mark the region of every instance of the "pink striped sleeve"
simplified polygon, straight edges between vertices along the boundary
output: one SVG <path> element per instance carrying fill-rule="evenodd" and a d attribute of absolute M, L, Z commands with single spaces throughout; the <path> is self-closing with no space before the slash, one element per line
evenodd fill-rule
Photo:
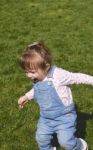
<path fill-rule="evenodd" d="M 58 68 L 56 72 L 56 75 L 57 77 L 60 81 L 62 85 L 66 85 L 77 84 L 86 84 L 93 85 L 93 76 L 88 75 L 86 74 L 80 73 L 76 73 L 70 72 L 60 68 Z"/>
<path fill-rule="evenodd" d="M 33 87 L 30 91 L 25 94 L 27 96 L 28 100 L 32 100 L 34 97 L 34 91 Z"/>

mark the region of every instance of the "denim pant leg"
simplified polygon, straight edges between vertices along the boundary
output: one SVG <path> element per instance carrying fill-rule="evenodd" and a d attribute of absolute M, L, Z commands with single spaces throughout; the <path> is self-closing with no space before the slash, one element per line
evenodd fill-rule
<path fill-rule="evenodd" d="M 39 122 L 37 126 L 36 136 L 36 140 L 38 144 L 39 149 L 42 150 L 53 150 L 53 148 L 51 144 L 51 139 L 53 138 L 52 134 L 53 136 L 53 130 L 49 127 L 45 124 L 47 123 L 41 122 Z"/>
<path fill-rule="evenodd" d="M 75 124 L 76 126 L 76 120 L 77 116 L 75 112 L 71 112 L 71 113 L 63 115 L 64 116 L 61 116 L 59 120 L 60 120 L 57 127 L 56 128 L 57 137 L 60 145 L 62 147 L 66 150 L 81 150 L 82 145 L 80 140 L 78 140 L 80 139 L 75 137 L 76 128 Z"/>
<path fill-rule="evenodd" d="M 67 130 L 61 130 L 60 132 L 60 129 L 57 133 L 58 143 L 59 141 L 60 146 L 64 148 L 66 150 L 81 150 L 81 148 L 79 148 L 83 145 L 81 145 L 81 141 L 77 138 L 74 136 L 74 132 L 72 131 L 71 130 L 71 129 Z"/>

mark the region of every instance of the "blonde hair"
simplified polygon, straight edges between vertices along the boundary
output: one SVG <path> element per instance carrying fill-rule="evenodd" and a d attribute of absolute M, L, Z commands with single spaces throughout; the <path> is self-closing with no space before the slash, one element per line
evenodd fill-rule
<path fill-rule="evenodd" d="M 51 53 L 48 47 L 42 42 L 35 42 L 32 44 L 28 45 L 23 54 L 20 60 L 20 64 L 23 69 L 27 71 L 29 71 L 33 69 L 37 69 L 39 68 L 43 70 L 47 69 L 46 68 L 46 64 L 49 64 L 51 67 L 52 62 L 52 58 Z"/>

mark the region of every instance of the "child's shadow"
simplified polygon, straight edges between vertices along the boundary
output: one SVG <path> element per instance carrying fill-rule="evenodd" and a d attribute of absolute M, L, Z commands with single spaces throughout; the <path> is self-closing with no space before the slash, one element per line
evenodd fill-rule
<path fill-rule="evenodd" d="M 76 128 L 77 130 L 75 136 L 76 134 L 76 137 L 85 139 L 86 133 L 86 124 L 87 120 L 92 120 L 93 118 L 93 113 L 91 114 L 86 113 L 82 112 L 79 112 L 76 106 L 77 116 L 77 124 Z M 56 134 L 55 135 L 54 133 L 52 142 L 53 146 L 59 147 L 59 146 Z"/>
<path fill-rule="evenodd" d="M 77 123 L 76 130 L 77 128 L 76 135 L 76 136 L 81 138 L 85 139 L 86 135 L 86 129 L 87 125 L 86 127 L 87 120 L 93 120 L 93 113 L 89 114 L 88 113 L 80 112 L 78 110 L 76 106 L 77 116 Z"/>

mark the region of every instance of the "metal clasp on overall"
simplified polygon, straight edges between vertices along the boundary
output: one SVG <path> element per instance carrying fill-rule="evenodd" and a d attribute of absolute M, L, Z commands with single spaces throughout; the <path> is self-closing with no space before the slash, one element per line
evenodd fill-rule
<path fill-rule="evenodd" d="M 52 85 L 52 78 L 48 78 L 48 85 Z"/>

